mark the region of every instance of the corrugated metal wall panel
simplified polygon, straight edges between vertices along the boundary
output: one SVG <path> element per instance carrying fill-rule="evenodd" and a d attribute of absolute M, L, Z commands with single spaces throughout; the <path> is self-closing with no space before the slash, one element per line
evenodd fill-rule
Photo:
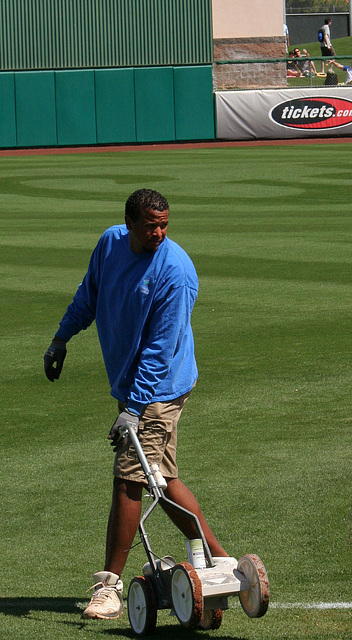
<path fill-rule="evenodd" d="M 189 64 L 204 64 L 212 62 L 212 9 L 211 0 L 0 0 L 0 70 L 104 67 L 123 66 L 141 66 Z"/>

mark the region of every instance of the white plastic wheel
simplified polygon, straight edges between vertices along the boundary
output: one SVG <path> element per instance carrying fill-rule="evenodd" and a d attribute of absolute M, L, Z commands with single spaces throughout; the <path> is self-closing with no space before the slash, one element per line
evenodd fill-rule
<path fill-rule="evenodd" d="M 217 629 L 221 626 L 223 615 L 223 609 L 211 609 L 213 610 L 207 609 L 209 610 L 204 610 L 202 618 L 199 624 L 198 623 L 198 628 L 205 630 L 213 630 Z"/>
<path fill-rule="evenodd" d="M 171 595 L 173 608 L 179 621 L 184 627 L 189 628 L 196 627 L 201 621 L 203 614 L 203 606 L 202 587 L 201 582 L 193 566 L 188 563 L 179 563 L 174 566 L 172 571 L 171 586 Z"/>
<path fill-rule="evenodd" d="M 270 592 L 268 578 L 264 565 L 258 556 L 254 554 L 249 554 L 241 557 L 238 563 L 238 569 L 250 583 L 250 589 L 239 592 L 239 598 L 243 609 L 248 617 L 253 618 L 257 618 L 261 617 L 266 613 L 269 604 Z"/>
<path fill-rule="evenodd" d="M 128 608 L 128 615 L 131 627 L 135 634 L 141 636 L 153 633 L 156 627 L 157 615 L 157 605 L 152 586 L 144 577 L 134 577 L 131 582 L 129 588 L 127 600 Z"/>

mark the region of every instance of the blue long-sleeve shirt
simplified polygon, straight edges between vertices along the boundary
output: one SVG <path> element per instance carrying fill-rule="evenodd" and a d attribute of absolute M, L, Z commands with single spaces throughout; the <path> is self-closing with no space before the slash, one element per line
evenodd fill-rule
<path fill-rule="evenodd" d="M 128 232 L 125 225 L 117 225 L 108 229 L 101 237 L 92 255 L 87 273 L 78 289 L 61 322 L 56 335 L 66 341 L 96 320 L 97 328 L 112 395 L 126 404 L 129 409 L 138 414 L 142 412 L 144 406 L 152 402 L 166 401 L 179 397 L 192 389 L 198 375 L 194 352 L 194 344 L 191 323 L 191 314 L 198 292 L 198 279 L 193 263 L 181 247 L 166 237 L 155 253 L 135 253 L 130 250 Z"/>

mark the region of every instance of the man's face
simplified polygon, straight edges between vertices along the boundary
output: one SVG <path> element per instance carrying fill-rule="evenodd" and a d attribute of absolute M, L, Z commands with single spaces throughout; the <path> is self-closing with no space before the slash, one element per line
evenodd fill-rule
<path fill-rule="evenodd" d="M 129 216 L 126 216 L 126 225 L 129 231 L 129 238 L 131 250 L 136 253 L 147 252 L 155 252 L 166 237 L 168 222 L 169 210 L 161 211 L 150 209 L 146 209 L 140 216 L 138 220 L 134 222 Z"/>

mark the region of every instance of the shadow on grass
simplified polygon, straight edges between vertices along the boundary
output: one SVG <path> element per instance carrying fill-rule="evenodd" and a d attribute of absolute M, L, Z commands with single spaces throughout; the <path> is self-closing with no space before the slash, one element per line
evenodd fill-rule
<path fill-rule="evenodd" d="M 175 626 L 162 626 L 164 625 L 157 626 L 153 634 L 144 636 L 144 638 L 165 639 L 166 636 L 168 640 L 179 640 L 185 633 L 188 640 L 202 639 L 207 640 L 214 640 L 214 632 L 210 631 L 208 632 L 198 629 L 185 629 L 176 622 L 175 621 Z M 227 635 L 216 635 L 216 640 L 247 640 L 247 638 Z M 108 636 L 113 637 L 121 635 L 121 629 L 107 629 L 102 632 Z M 136 636 L 130 628 L 123 630 L 123 635 L 134 640 Z"/>
<path fill-rule="evenodd" d="M 85 627 L 86 622 L 81 618 L 82 608 L 76 598 L 38 598 L 19 597 L 15 598 L 0 598 L 0 614 L 17 618 L 25 618 L 36 619 L 35 612 L 51 612 L 61 614 L 77 614 L 77 622 L 66 620 L 62 623 L 69 626 L 77 627 L 81 629 Z"/>
<path fill-rule="evenodd" d="M 43 611 L 74 614 L 83 612 L 81 608 L 78 604 L 77 598 L 35 598 L 20 597 L 16 598 L 0 598 L 0 614 L 9 615 L 17 617 L 27 616 L 32 611 Z"/>
<path fill-rule="evenodd" d="M 82 604 L 75 598 L 34 598 L 18 597 L 16 598 L 0 598 L 0 614 L 21 618 L 29 616 L 30 613 L 37 612 L 51 612 L 63 614 L 75 614 L 80 617 L 82 613 Z M 185 630 L 180 626 L 174 617 L 174 624 L 157 626 L 152 636 L 146 636 L 144 637 L 163 638 L 167 635 L 168 640 L 179 640 L 181 635 Z M 99 629 L 100 634 L 104 634 L 108 637 L 123 635 L 131 639 L 136 637 L 129 625 L 127 628 Z M 210 639 L 215 637 L 211 632 L 207 632 L 199 630 L 187 630 L 187 639 L 197 638 Z M 97 623 L 96 621 L 83 621 L 81 618 L 79 623 L 74 623 L 66 621 L 65 624 L 72 624 L 87 628 L 91 626 L 92 630 Z M 229 635 L 217 635 L 217 640 L 228 640 Z M 245 640 L 247 639 L 231 636 L 231 640 Z M 128 625 L 128 620 L 126 615 L 126 625 Z"/>

